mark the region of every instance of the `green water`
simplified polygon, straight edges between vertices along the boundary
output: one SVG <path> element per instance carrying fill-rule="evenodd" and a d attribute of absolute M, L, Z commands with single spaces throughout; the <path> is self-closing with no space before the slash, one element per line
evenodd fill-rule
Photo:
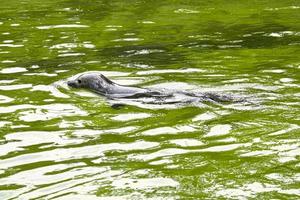
<path fill-rule="evenodd" d="M 291 0 L 235 1 L 169 0 L 165 1 L 47 0 L 1 0 L 0 5 L 0 199 L 185 199 L 300 199 L 300 175 L 299 171 L 300 139 L 299 111 L 300 83 L 300 1 Z M 172 89 L 208 91 L 245 97 L 255 103 L 251 106 L 240 103 L 219 104 L 205 103 L 200 105 L 190 104 L 168 106 L 164 105 L 129 105 L 114 110 L 108 100 L 85 91 L 67 88 L 65 80 L 84 71 L 99 71 L 118 83 L 143 87 L 154 87 Z"/>

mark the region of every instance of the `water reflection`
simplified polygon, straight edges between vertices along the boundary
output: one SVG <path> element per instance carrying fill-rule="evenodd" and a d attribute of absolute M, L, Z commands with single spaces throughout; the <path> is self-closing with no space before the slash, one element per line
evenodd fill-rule
<path fill-rule="evenodd" d="M 39 26 L 35 28 L 43 30 L 51 29 L 66 28 L 86 28 L 90 27 L 86 25 L 74 24 L 65 24 L 63 25 L 57 25 L 43 26 Z"/>
<path fill-rule="evenodd" d="M 135 189 L 145 189 L 165 187 L 175 187 L 179 186 L 179 183 L 169 178 L 149 178 L 145 179 L 135 179 L 137 180 L 131 179 L 123 179 L 112 182 L 112 186 L 118 189 L 128 188 Z"/>
<path fill-rule="evenodd" d="M 17 73 L 21 72 L 25 72 L 28 70 L 26 68 L 20 67 L 13 67 L 11 68 L 5 68 L 1 69 L 0 73 L 4 74 Z"/>
<path fill-rule="evenodd" d="M 18 156 L 0 161 L 1 169 L 5 169 L 18 166 L 40 162 L 53 161 L 57 162 L 71 160 L 75 159 L 92 158 L 105 157 L 104 153 L 108 151 L 125 151 L 144 150 L 158 146 L 158 143 L 154 142 L 137 141 L 130 143 L 114 143 L 95 145 L 91 145 L 82 147 L 66 148 L 63 149 L 59 148 L 52 150 L 44 151 L 33 153 Z"/>
<path fill-rule="evenodd" d="M 298 72 L 300 68 L 298 15 L 299 7 L 296 2 L 280 1 L 265 1 L 254 4 L 218 1 L 211 2 L 155 1 L 129 3 L 124 1 L 56 1 L 45 0 L 41 3 L 30 1 L 0 3 L 0 138 L 0 196 L 4 199 L 212 199 L 297 199 L 300 195 L 298 187 L 300 176 L 298 172 L 299 164 L 299 83 Z M 218 103 L 185 101 L 181 95 L 171 101 L 178 103 L 170 104 L 164 100 L 160 102 L 150 99 L 120 100 L 110 100 L 87 91 L 70 89 L 66 84 L 68 77 L 72 79 L 87 71 L 97 71 L 121 84 L 170 91 L 213 92 L 219 94 L 229 94 L 238 99 L 245 99 L 247 103 L 236 102 Z"/>
<path fill-rule="evenodd" d="M 12 101 L 15 100 L 11 98 L 3 95 L 0 95 L 0 104 L 3 103 L 7 103 Z"/>

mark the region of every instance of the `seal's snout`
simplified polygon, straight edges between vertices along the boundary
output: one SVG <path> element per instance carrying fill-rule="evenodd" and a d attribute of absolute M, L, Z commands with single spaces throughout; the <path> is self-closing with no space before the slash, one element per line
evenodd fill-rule
<path fill-rule="evenodd" d="M 77 87 L 76 82 L 74 81 L 67 81 L 67 85 L 71 87 Z"/>

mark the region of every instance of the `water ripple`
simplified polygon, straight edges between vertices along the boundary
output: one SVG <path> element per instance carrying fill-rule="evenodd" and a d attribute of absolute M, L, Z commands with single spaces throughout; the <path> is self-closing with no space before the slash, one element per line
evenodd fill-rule
<path fill-rule="evenodd" d="M 32 84 L 18 84 L 16 85 L 8 85 L 0 86 L 0 90 L 8 91 L 17 90 L 29 88 L 32 88 Z"/>
<path fill-rule="evenodd" d="M 86 28 L 90 27 L 86 25 L 74 24 L 66 24 L 62 25 L 56 25 L 42 26 L 38 26 L 35 28 L 43 30 L 51 29 L 55 29 L 62 28 L 60 29 L 67 28 Z"/>
<path fill-rule="evenodd" d="M 21 72 L 25 72 L 28 70 L 26 68 L 18 67 L 10 67 L 12 68 L 7 68 L 1 69 L 0 73 L 4 74 L 17 73 Z"/>
<path fill-rule="evenodd" d="M 159 145 L 159 143 L 155 142 L 136 141 L 132 143 L 111 143 L 107 144 L 93 145 L 82 147 L 71 148 L 57 149 L 46 151 L 34 153 L 27 154 L 1 160 L 0 163 L 1 169 L 5 169 L 22 165 L 41 162 L 46 161 L 54 161 L 56 162 L 76 159 L 104 157 L 104 152 L 116 150 L 122 151 L 126 151 L 143 150 L 150 149 Z"/>
<path fill-rule="evenodd" d="M 52 0 L 41 3 L 37 1 L 6 1 L 0 5 L 0 40 L 0 199 L 174 199 L 298 199 L 300 195 L 299 186 L 300 177 L 299 170 L 300 145 L 299 134 L 299 39 L 298 6 L 296 1 L 261 1 L 255 4 L 241 2 L 209 1 L 204 3 L 194 0 L 188 2 L 180 1 L 164 2 L 150 1 L 130 3 L 123 1 L 75 1 Z M 154 89 L 163 92 L 178 92 L 176 97 L 168 99 L 160 98 L 110 99 L 88 91 L 68 87 L 67 82 L 86 72 L 100 72 L 119 84 Z M 180 92 L 211 93 L 231 96 L 234 102 L 193 102 Z"/>
<path fill-rule="evenodd" d="M 0 104 L 3 103 L 7 103 L 13 101 L 14 101 L 14 99 L 3 95 L 0 95 Z"/>

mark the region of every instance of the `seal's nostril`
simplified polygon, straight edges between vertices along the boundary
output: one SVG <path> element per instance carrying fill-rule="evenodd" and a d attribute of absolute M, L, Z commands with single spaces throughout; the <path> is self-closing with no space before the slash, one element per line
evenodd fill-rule
<path fill-rule="evenodd" d="M 67 81 L 67 85 L 71 87 L 74 87 L 75 85 L 74 81 Z"/>

